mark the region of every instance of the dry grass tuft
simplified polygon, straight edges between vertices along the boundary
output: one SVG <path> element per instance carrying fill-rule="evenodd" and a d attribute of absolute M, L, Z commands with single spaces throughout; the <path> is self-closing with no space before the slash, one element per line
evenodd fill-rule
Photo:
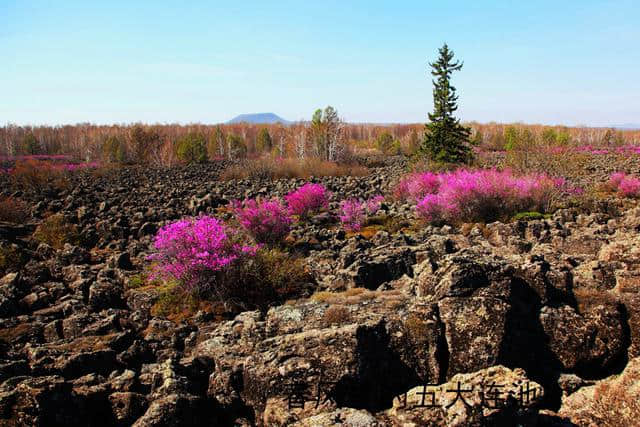
<path fill-rule="evenodd" d="M 326 309 L 322 318 L 322 322 L 327 326 L 336 324 L 340 325 L 342 324 L 349 323 L 352 319 L 351 314 L 349 309 L 343 305 L 332 305 Z"/>
<path fill-rule="evenodd" d="M 5 221 L 18 224 L 22 224 L 28 221 L 31 217 L 29 208 L 27 204 L 21 200 L 11 197 L 0 197 L 0 221 Z"/>
<path fill-rule="evenodd" d="M 309 179 L 311 177 L 336 176 L 363 176 L 368 174 L 369 170 L 365 167 L 358 165 L 335 163 L 312 158 L 303 160 L 295 159 L 279 159 L 267 157 L 257 159 L 249 160 L 241 164 L 230 166 L 223 171 L 220 176 L 220 180 L 247 179 L 257 180 L 264 179 L 295 178 Z"/>
<path fill-rule="evenodd" d="M 47 244 L 56 249 L 62 249 L 66 243 L 74 244 L 74 245 L 79 243 L 80 237 L 76 226 L 67 222 L 63 215 L 59 214 L 55 214 L 48 217 L 38 226 L 34 234 L 34 238 L 39 241 Z"/>

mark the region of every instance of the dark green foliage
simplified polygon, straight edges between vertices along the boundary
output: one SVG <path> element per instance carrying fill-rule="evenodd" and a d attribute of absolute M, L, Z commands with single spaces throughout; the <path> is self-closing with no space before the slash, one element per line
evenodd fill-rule
<path fill-rule="evenodd" d="M 256 149 L 260 152 L 268 152 L 272 150 L 273 144 L 271 136 L 266 128 L 262 128 L 259 133 L 256 140 Z"/>
<path fill-rule="evenodd" d="M 539 212 L 531 211 L 533 212 L 521 212 L 515 215 L 514 214 L 513 220 L 518 221 L 540 220 L 541 219 L 549 218 L 552 216 L 549 214 L 543 214 Z"/>
<path fill-rule="evenodd" d="M 530 149 L 535 146 L 536 142 L 535 135 L 527 128 L 517 128 L 513 126 L 507 126 L 504 131 L 505 150 L 509 151 L 518 150 L 525 150 Z M 553 137 L 555 142 L 555 132 Z"/>
<path fill-rule="evenodd" d="M 22 150 L 25 154 L 30 155 L 39 154 L 41 151 L 40 143 L 33 133 L 29 132 L 24 137 L 22 143 Z"/>
<path fill-rule="evenodd" d="M 439 50 L 440 56 L 436 62 L 429 64 L 432 68 L 431 74 L 437 79 L 433 81 L 433 88 L 434 112 L 428 114 L 429 121 L 426 125 L 424 141 L 421 150 L 422 154 L 435 161 L 449 163 L 469 163 L 472 158 L 472 152 L 470 146 L 470 129 L 461 125 L 459 120 L 452 115 L 457 109 L 457 100 L 456 89 L 450 83 L 452 71 L 459 71 L 463 64 L 457 61 L 453 62 L 454 54 L 445 43 Z"/>
<path fill-rule="evenodd" d="M 126 160 L 125 149 L 125 143 L 115 136 L 111 136 L 106 139 L 103 145 L 103 157 L 105 161 L 112 163 L 121 163 Z"/>
<path fill-rule="evenodd" d="M 177 148 L 177 153 L 178 159 L 188 164 L 195 163 L 204 163 L 207 159 L 207 150 L 205 137 L 201 134 L 195 133 L 189 133 L 178 141 Z"/>
<path fill-rule="evenodd" d="M 393 148 L 394 143 L 394 139 L 392 135 L 388 132 L 383 132 L 377 137 L 376 142 L 377 148 L 383 153 L 387 154 L 391 152 Z"/>
<path fill-rule="evenodd" d="M 231 134 L 227 134 L 226 138 L 227 148 L 227 154 L 228 158 L 242 158 L 246 157 L 247 151 L 247 147 L 244 139 L 237 135 Z"/>

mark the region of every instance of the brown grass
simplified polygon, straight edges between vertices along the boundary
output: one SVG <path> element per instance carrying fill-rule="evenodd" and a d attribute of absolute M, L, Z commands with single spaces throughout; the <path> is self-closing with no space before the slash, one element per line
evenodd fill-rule
<path fill-rule="evenodd" d="M 212 312 L 212 302 L 200 298 L 196 295 L 185 291 L 176 283 L 169 283 L 157 287 L 158 293 L 158 298 L 152 307 L 150 311 L 153 316 L 163 317 L 177 323 L 189 319 L 199 311 Z"/>
<path fill-rule="evenodd" d="M 129 289 L 144 288 L 148 282 L 158 290 L 158 299 L 152 311 L 156 315 L 166 317 L 172 320 L 179 319 L 186 319 L 199 310 L 209 310 L 222 313 L 237 313 L 241 311 L 257 309 L 265 311 L 274 304 L 281 304 L 288 300 L 303 298 L 309 295 L 313 278 L 306 269 L 302 259 L 276 249 L 261 249 L 250 259 L 212 277 L 206 288 L 187 290 L 177 282 L 151 282 L 143 275 L 133 276 L 128 283 Z"/>
<path fill-rule="evenodd" d="M 555 153 L 537 146 L 530 149 L 523 149 L 508 151 L 503 166 L 521 173 L 545 173 L 551 176 L 568 177 L 575 177 L 583 175 L 589 159 L 589 154 L 570 151 Z"/>
<path fill-rule="evenodd" d="M 28 258 L 17 246 L 13 245 L 5 245 L 0 247 L 0 276 L 10 272 L 16 272 L 27 262 Z"/>
<path fill-rule="evenodd" d="M 308 179 L 312 177 L 335 176 L 363 176 L 369 173 L 368 169 L 360 165 L 342 164 L 320 160 L 315 158 L 302 160 L 296 159 L 277 159 L 266 157 L 257 159 L 249 160 L 241 164 L 230 166 L 223 171 L 220 176 L 220 180 L 245 179 L 250 179 L 254 180 L 263 179 L 296 178 Z"/>
<path fill-rule="evenodd" d="M 36 191 L 48 188 L 60 189 L 64 189 L 68 188 L 70 184 L 67 174 L 61 169 L 54 168 L 51 162 L 45 161 L 28 159 L 30 160 L 20 160 L 16 162 L 14 169 L 10 176 L 12 185 L 17 189 L 22 190 L 32 190 Z"/>
<path fill-rule="evenodd" d="M 48 217 L 38 226 L 34 234 L 34 238 L 39 241 L 43 242 L 56 249 L 62 249 L 66 243 L 75 244 L 79 243 L 80 237 L 76 226 L 67 222 L 63 215 L 59 214 L 55 214 Z"/>
<path fill-rule="evenodd" d="M 338 325 L 347 323 L 351 321 L 351 315 L 350 310 L 346 307 L 342 305 L 333 305 L 328 307 L 324 313 L 322 318 L 322 322 L 327 326 L 335 324 L 339 324 Z"/>
<path fill-rule="evenodd" d="M 19 199 L 11 197 L 0 197 L 0 221 L 5 221 L 20 224 L 27 222 L 31 217 L 28 205 L 26 203 Z"/>

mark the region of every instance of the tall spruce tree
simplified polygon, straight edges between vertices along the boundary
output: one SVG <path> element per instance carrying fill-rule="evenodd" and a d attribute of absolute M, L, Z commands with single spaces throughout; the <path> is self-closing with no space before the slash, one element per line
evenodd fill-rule
<path fill-rule="evenodd" d="M 445 44 L 439 50 L 439 57 L 437 61 L 429 64 L 432 69 L 431 74 L 437 79 L 433 80 L 433 90 L 434 112 L 428 114 L 429 122 L 425 127 L 425 133 L 421 152 L 432 160 L 451 163 L 466 163 L 472 159 L 472 151 L 470 145 L 470 129 L 461 125 L 459 120 L 452 115 L 457 109 L 457 100 L 456 89 L 450 83 L 450 78 L 453 71 L 459 71 L 464 64 L 458 61 L 453 62 L 454 52 Z"/>

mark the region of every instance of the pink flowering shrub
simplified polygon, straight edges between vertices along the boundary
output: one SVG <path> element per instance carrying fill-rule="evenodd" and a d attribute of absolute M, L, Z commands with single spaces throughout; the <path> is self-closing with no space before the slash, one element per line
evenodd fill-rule
<path fill-rule="evenodd" d="M 635 178 L 627 175 L 621 172 L 618 172 L 611 175 L 608 183 L 610 187 L 613 191 L 617 191 L 621 196 L 626 197 L 636 197 L 640 196 L 640 179 Z"/>
<path fill-rule="evenodd" d="M 250 199 L 243 202 L 237 201 L 233 202 L 233 209 L 237 219 L 242 226 L 259 242 L 264 243 L 275 243 L 280 241 L 290 232 L 290 225 L 292 221 L 288 213 L 287 209 L 280 200 L 276 199 L 268 200 L 258 200 Z"/>
<path fill-rule="evenodd" d="M 571 187 L 564 179 L 554 179 L 544 174 L 516 176 L 509 171 L 485 170 L 472 171 L 462 169 L 434 175 L 438 183 L 431 185 L 430 190 L 422 184 L 423 178 L 413 178 L 422 182 L 413 188 L 419 188 L 426 193 L 417 201 L 416 212 L 419 217 L 430 222 L 455 221 L 491 221 L 506 217 L 522 211 L 545 211 L 558 194 L 578 194 L 580 189 Z M 406 187 L 412 188 L 410 182 Z"/>
<path fill-rule="evenodd" d="M 328 201 L 330 194 L 323 185 L 319 184 L 308 183 L 285 196 L 285 199 L 289 208 L 289 212 L 293 215 L 297 215 L 304 218 L 305 217 L 312 213 L 328 207 Z"/>
<path fill-rule="evenodd" d="M 413 173 L 405 177 L 399 181 L 394 190 L 394 197 L 399 200 L 410 201 L 418 201 L 427 195 L 437 192 L 441 182 L 439 175 L 432 172 L 424 172 L 420 173 Z"/>
<path fill-rule="evenodd" d="M 154 241 L 155 253 L 148 258 L 155 262 L 152 278 L 173 279 L 177 280 L 183 288 L 189 291 L 193 290 L 200 291 L 220 285 L 217 273 L 223 272 L 246 259 L 255 255 L 259 247 L 242 245 L 237 237 L 237 233 L 227 227 L 220 221 L 213 217 L 204 216 L 194 219 L 185 219 L 174 222 L 163 227 L 158 232 Z"/>
<path fill-rule="evenodd" d="M 384 197 L 380 196 L 377 196 L 368 200 L 364 201 L 357 199 L 349 199 L 345 200 L 340 203 L 341 214 L 338 216 L 345 230 L 353 232 L 354 231 L 359 231 L 369 215 L 374 215 L 379 210 Z"/>

